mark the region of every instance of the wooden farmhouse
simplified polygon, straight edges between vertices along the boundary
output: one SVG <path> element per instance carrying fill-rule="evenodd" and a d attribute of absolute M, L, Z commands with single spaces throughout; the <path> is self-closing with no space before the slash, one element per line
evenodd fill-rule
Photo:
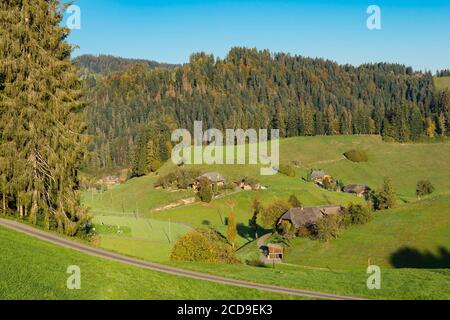
<path fill-rule="evenodd" d="M 346 186 L 345 186 L 342 191 L 346 193 L 354 194 L 359 197 L 368 197 L 370 193 L 371 189 L 367 186 L 363 184 L 351 184 Z"/>
<path fill-rule="evenodd" d="M 212 185 L 216 187 L 220 187 L 224 185 L 225 183 L 225 179 L 223 175 L 217 172 L 208 172 L 198 177 L 193 181 L 192 186 L 193 190 L 198 190 L 198 189 L 200 185 L 200 181 L 203 179 L 208 179 Z"/>
<path fill-rule="evenodd" d="M 343 208 L 338 205 L 330 205 L 332 206 L 312 207 L 305 208 L 303 207 L 293 208 L 289 210 L 285 213 L 281 217 L 278 222 L 279 225 L 284 221 L 290 222 L 293 227 L 298 231 L 302 228 L 310 228 L 314 226 L 318 220 L 323 218 L 328 215 L 342 214 Z"/>
<path fill-rule="evenodd" d="M 326 173 L 325 171 L 321 170 L 315 170 L 311 172 L 311 180 L 314 182 L 318 184 L 323 185 L 323 182 L 326 180 L 332 181 L 332 176 Z"/>

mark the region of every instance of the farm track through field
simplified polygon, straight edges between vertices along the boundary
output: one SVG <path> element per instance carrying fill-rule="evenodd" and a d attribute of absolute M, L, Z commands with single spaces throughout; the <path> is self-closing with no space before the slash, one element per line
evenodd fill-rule
<path fill-rule="evenodd" d="M 290 295 L 294 295 L 317 299 L 344 300 L 362 300 L 361 298 L 337 295 L 333 294 L 303 290 L 256 283 L 197 272 L 187 270 L 150 262 L 129 257 L 93 247 L 63 238 L 51 233 L 46 232 L 18 222 L 2 219 L 0 219 L 0 225 L 51 243 L 60 246 L 78 251 L 86 254 L 137 267 L 161 272 L 178 276 L 208 281 L 222 284 L 235 286 Z"/>

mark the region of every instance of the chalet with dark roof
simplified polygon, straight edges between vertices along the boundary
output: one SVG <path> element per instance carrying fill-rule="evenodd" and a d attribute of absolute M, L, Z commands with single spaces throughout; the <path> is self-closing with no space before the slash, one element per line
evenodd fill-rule
<path fill-rule="evenodd" d="M 346 193 L 354 194 L 358 196 L 359 197 L 367 197 L 369 194 L 371 190 L 369 187 L 363 184 L 352 184 L 345 186 L 342 191 Z"/>
<path fill-rule="evenodd" d="M 313 207 L 309 207 L 305 208 L 303 207 L 293 208 L 284 213 L 279 220 L 278 224 L 280 224 L 284 221 L 290 222 L 296 230 L 297 230 L 303 227 L 309 228 L 315 225 L 317 221 L 329 215 L 341 214 L 343 211 L 343 207 L 336 205 L 329 205 L 331 206 Z"/>

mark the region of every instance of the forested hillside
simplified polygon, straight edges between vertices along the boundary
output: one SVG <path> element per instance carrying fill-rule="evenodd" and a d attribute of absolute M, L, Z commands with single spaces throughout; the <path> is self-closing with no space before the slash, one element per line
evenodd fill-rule
<path fill-rule="evenodd" d="M 84 73 L 94 73 L 98 74 L 107 75 L 113 72 L 121 71 L 125 71 L 135 64 L 139 64 L 138 63 L 146 65 L 149 69 L 162 68 L 167 68 L 169 69 L 177 67 L 176 65 L 161 63 L 156 62 L 156 61 L 140 59 L 132 59 L 126 58 L 116 57 L 109 55 L 83 55 L 76 57 L 73 61 L 80 69 Z"/>
<path fill-rule="evenodd" d="M 280 128 L 282 137 L 303 135 L 370 134 L 381 134 L 399 141 L 417 140 L 424 136 L 446 135 L 450 128 L 449 114 L 450 96 L 444 93 L 436 94 L 431 73 L 415 72 L 412 68 L 401 65 L 381 63 L 361 66 L 341 65 L 329 61 L 245 48 L 233 48 L 223 60 L 203 53 L 193 54 L 188 64 L 172 69 L 150 69 L 144 64 L 137 64 L 124 71 L 112 73 L 105 76 L 91 75 L 87 80 L 90 103 L 87 109 L 89 122 L 89 132 L 94 138 L 90 148 L 93 156 L 89 164 L 91 168 L 107 168 L 115 166 L 127 166 L 138 163 L 166 160 L 170 146 L 167 142 L 171 127 L 192 129 L 194 120 L 203 120 L 205 128 Z"/>

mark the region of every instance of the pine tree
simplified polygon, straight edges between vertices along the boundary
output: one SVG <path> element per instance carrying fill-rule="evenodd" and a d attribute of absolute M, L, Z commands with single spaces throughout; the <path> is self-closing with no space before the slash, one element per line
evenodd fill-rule
<path fill-rule="evenodd" d="M 396 193 L 392 183 L 391 179 L 387 177 L 384 178 L 384 179 L 382 188 L 378 191 L 374 193 L 373 194 L 372 196 L 373 206 L 375 210 L 382 210 L 389 209 L 394 207 L 396 203 Z"/>
<path fill-rule="evenodd" d="M 314 117 L 312 107 L 309 105 L 301 104 L 300 107 L 300 135 L 303 135 L 310 136 L 314 134 Z"/>
<path fill-rule="evenodd" d="M 47 228 L 56 226 L 60 232 L 74 236 L 88 220 L 87 212 L 80 205 L 78 187 L 78 166 L 85 153 L 86 138 L 82 134 L 85 128 L 82 115 L 82 85 L 76 69 L 69 58 L 73 48 L 64 40 L 68 37 L 69 30 L 60 26 L 63 8 L 58 0 L 3 0 L 0 5 L 0 68 L 4 83 L 0 92 L 0 130 L 1 134 L 0 155 L 0 170 L 1 190 L 4 208 L 10 211 L 14 208 L 17 215 L 35 224 L 39 222 Z"/>
<path fill-rule="evenodd" d="M 236 218 L 236 214 L 233 212 L 231 212 L 228 218 L 227 231 L 227 239 L 233 247 L 234 248 L 237 235 L 237 229 Z"/>

